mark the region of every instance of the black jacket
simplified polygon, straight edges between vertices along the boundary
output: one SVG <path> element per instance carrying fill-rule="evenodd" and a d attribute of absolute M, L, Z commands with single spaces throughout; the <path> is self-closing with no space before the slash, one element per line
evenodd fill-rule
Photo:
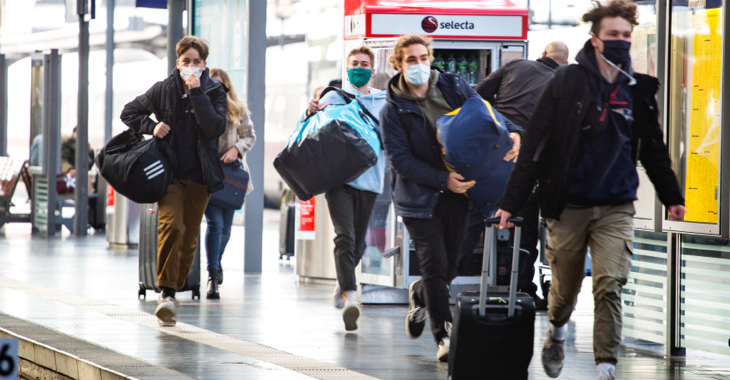
<path fill-rule="evenodd" d="M 559 219 L 567 201 L 568 188 L 573 170 L 576 166 L 576 152 L 580 137 L 582 125 L 591 97 L 587 90 L 586 70 L 579 65 L 570 65 L 559 68 L 554 79 L 549 82 L 541 96 L 534 113 L 529 123 L 521 149 L 519 159 L 508 182 L 505 192 L 499 203 L 500 208 L 516 216 L 532 192 L 536 182 L 539 182 L 541 211 L 544 218 Z M 632 88 L 634 121 L 632 125 L 632 157 L 635 162 L 640 159 L 663 204 L 667 206 L 685 204 L 675 175 L 671 168 L 671 161 L 658 120 L 658 110 L 655 96 L 659 86 L 658 79 L 647 75 L 633 74 L 637 82 Z M 565 79 L 562 84 L 555 85 L 561 79 Z"/>
<path fill-rule="evenodd" d="M 225 132 L 226 126 L 227 100 L 225 87 L 219 82 L 209 77 L 207 68 L 201 77 L 201 86 L 190 90 L 189 94 L 197 123 L 198 139 L 198 154 L 204 178 L 208 187 L 208 192 L 212 193 L 223 189 L 225 177 L 218 152 L 218 138 Z M 166 79 L 153 85 L 147 92 L 126 105 L 121 115 L 121 120 L 130 128 L 140 133 L 152 135 L 157 123 L 148 116 L 153 113 L 158 121 L 163 121 L 170 126 L 171 132 L 163 139 L 168 141 L 175 138 L 175 126 L 185 122 L 185 115 L 181 112 L 173 113 L 172 109 L 183 110 L 181 104 L 182 100 L 177 92 L 173 81 L 181 80 L 176 68 L 171 75 Z M 190 157 L 176 157 L 181 161 Z M 172 102 L 179 102 L 174 107 Z"/>
<path fill-rule="evenodd" d="M 534 61 L 521 59 L 511 61 L 491 74 L 476 87 L 476 92 L 484 99 L 490 102 L 501 114 L 514 123 L 522 127 L 526 127 L 534 110 L 538 100 L 545 86 L 554 75 L 556 69 L 559 65 L 553 60 L 547 57 Z"/>
<path fill-rule="evenodd" d="M 398 82 L 402 74 L 398 73 L 390 81 L 387 89 L 386 104 L 380 114 L 381 131 L 385 150 L 394 172 L 391 182 L 392 198 L 396 212 L 399 216 L 423 219 L 431 219 L 440 194 L 447 189 L 448 172 L 445 167 L 442 154 L 434 131 L 428 125 L 423 115 L 414 101 L 394 96 L 391 85 Z M 467 99 L 478 95 L 464 80 L 453 75 L 440 72 L 438 86 L 449 105 L 454 109 L 459 108 Z"/>

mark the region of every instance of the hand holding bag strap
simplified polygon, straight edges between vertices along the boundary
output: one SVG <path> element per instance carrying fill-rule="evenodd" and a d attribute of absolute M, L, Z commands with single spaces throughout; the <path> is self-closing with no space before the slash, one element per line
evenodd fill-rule
<path fill-rule="evenodd" d="M 333 91 L 340 95 L 348 105 L 351 101 L 357 99 L 353 95 L 348 93 L 342 89 L 335 87 L 331 86 L 326 88 L 325 88 L 320 95 L 320 99 L 322 99 L 327 92 Z"/>

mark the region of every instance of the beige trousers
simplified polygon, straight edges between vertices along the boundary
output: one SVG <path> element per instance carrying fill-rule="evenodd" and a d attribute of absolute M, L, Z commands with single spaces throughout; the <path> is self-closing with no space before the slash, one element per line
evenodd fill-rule
<path fill-rule="evenodd" d="M 633 202 L 619 205 L 584 208 L 565 207 L 559 221 L 552 219 L 548 220 L 548 238 L 546 250 L 552 273 L 552 284 L 549 294 L 548 318 L 552 324 L 558 327 L 565 325 L 569 320 L 577 299 L 585 273 L 584 264 L 588 246 L 591 250 L 594 308 L 594 329 L 593 334 L 595 363 L 617 363 L 622 327 L 622 307 L 621 294 L 631 267 L 631 257 L 633 250 L 633 216 L 635 212 Z"/>

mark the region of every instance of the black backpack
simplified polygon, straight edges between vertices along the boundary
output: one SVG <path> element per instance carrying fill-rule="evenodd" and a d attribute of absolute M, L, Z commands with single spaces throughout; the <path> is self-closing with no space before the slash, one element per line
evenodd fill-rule
<path fill-rule="evenodd" d="M 96 158 L 96 164 L 102 176 L 120 194 L 137 203 L 155 203 L 167 193 L 167 189 L 173 180 L 173 171 L 177 164 L 175 153 L 167 141 L 157 138 L 146 139 L 129 128 L 111 139 L 104 147 Z"/>

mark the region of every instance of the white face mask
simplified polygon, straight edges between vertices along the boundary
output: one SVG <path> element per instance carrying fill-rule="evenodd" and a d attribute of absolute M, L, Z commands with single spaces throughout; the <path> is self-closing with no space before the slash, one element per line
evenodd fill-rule
<path fill-rule="evenodd" d="M 181 66 L 180 74 L 183 81 L 187 81 L 187 80 L 190 75 L 194 75 L 199 78 L 200 78 L 202 74 L 201 67 L 197 67 Z"/>
<path fill-rule="evenodd" d="M 406 77 L 407 81 L 413 85 L 418 86 L 424 85 L 429 81 L 431 73 L 431 66 L 421 64 L 417 64 L 406 67 Z"/>

